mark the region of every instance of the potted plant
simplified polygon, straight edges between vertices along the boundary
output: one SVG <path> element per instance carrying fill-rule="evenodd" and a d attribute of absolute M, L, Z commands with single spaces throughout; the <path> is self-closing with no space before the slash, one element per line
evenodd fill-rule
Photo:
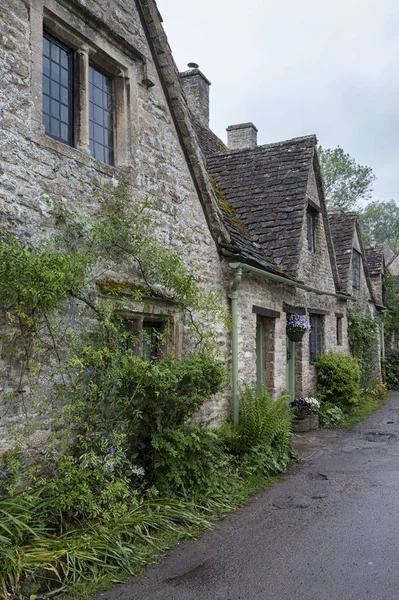
<path fill-rule="evenodd" d="M 293 432 L 305 432 L 313 429 L 317 429 L 319 425 L 318 411 L 320 407 L 320 404 L 318 400 L 312 397 L 305 398 L 300 398 L 296 399 L 290 403 L 290 407 L 294 416 L 293 423 Z"/>
<path fill-rule="evenodd" d="M 305 316 L 295 313 L 290 313 L 288 316 L 286 326 L 286 331 L 287 335 L 291 341 L 301 341 L 302 337 L 306 332 L 310 331 L 311 327 L 308 320 Z"/>
<path fill-rule="evenodd" d="M 318 429 L 319 425 L 319 417 L 318 412 L 320 408 L 320 403 L 316 398 L 312 397 L 306 397 L 304 400 L 307 402 L 310 407 L 310 411 L 308 414 L 309 419 L 310 429 Z"/>

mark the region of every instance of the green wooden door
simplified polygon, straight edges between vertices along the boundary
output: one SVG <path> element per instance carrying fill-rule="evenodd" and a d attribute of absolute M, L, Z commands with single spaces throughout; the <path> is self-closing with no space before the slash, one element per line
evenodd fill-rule
<path fill-rule="evenodd" d="M 296 343 L 292 341 L 287 337 L 286 340 L 286 351 L 287 355 L 286 362 L 286 387 L 288 392 L 290 396 L 291 401 L 295 399 L 295 371 Z"/>

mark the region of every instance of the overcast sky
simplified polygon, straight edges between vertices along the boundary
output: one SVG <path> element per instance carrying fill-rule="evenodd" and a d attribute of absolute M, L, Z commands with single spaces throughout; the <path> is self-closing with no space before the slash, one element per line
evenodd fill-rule
<path fill-rule="evenodd" d="M 394 0 L 261 0 L 203 0 L 197 2 L 182 0 L 157 0 L 174 57 L 180 70 L 185 70 L 189 61 L 197 62 L 201 70 L 211 80 L 211 127 L 225 142 L 227 125 L 251 121 L 258 127 L 258 143 L 263 144 L 315 133 L 323 147 L 335 148 L 338 144 L 361 164 L 370 166 L 377 177 L 374 187 L 374 199 L 399 200 L 399 0 Z"/>

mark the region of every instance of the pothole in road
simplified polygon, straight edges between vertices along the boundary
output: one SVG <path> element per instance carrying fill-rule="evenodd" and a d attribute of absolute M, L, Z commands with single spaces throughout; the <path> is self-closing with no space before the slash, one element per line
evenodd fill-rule
<path fill-rule="evenodd" d="M 384 432 L 367 432 L 364 437 L 367 441 L 371 442 L 375 442 L 388 441 L 389 439 L 393 439 L 396 438 L 396 435 L 392 433 Z"/>

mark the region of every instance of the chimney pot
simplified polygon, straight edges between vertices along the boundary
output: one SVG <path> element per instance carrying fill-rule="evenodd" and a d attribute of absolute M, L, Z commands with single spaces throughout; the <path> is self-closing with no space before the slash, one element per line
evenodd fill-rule
<path fill-rule="evenodd" d="M 257 148 L 257 134 L 258 130 L 252 122 L 238 124 L 227 127 L 227 146 L 232 150 L 240 150 L 252 148 Z"/>

